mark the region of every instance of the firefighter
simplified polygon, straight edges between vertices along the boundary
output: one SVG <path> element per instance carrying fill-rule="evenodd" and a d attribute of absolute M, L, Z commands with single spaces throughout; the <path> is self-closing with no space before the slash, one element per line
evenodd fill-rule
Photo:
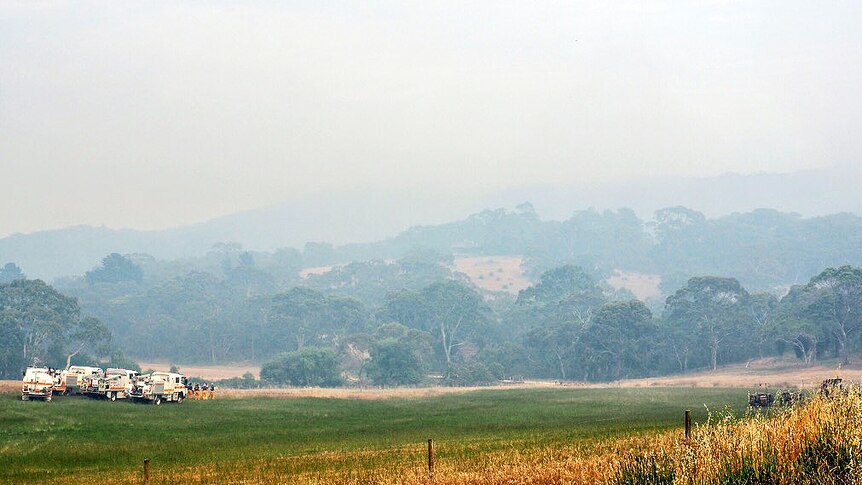
<path fill-rule="evenodd" d="M 194 387 L 194 390 L 195 400 L 200 400 L 201 398 L 201 387 L 199 383 L 196 383 Z"/>
<path fill-rule="evenodd" d="M 211 385 L 210 388 L 209 395 L 209 399 L 212 400 L 214 399 L 216 387 L 215 385 Z"/>

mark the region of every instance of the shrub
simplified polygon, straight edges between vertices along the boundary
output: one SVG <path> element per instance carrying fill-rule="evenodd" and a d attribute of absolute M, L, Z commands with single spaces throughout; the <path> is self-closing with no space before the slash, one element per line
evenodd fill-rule
<path fill-rule="evenodd" d="M 274 384 L 287 384 L 297 386 L 309 386 L 332 387 L 339 386 L 342 382 L 339 370 L 339 356 L 333 349 L 312 347 L 306 347 L 298 351 L 282 353 L 263 365 L 261 371 L 261 380 Z"/>
<path fill-rule="evenodd" d="M 394 385 L 417 384 L 421 382 L 424 374 L 424 366 L 408 342 L 404 342 L 390 338 L 382 340 L 372 347 L 370 353 L 370 360 L 367 370 L 368 376 L 376 385 Z"/>

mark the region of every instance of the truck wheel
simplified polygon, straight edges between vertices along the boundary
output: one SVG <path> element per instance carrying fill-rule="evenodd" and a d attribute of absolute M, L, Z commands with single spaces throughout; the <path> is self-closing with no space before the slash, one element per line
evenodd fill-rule
<path fill-rule="evenodd" d="M 159 396 L 160 397 L 156 397 L 154 401 L 154 404 L 158 406 L 159 405 L 161 404 L 161 397 Z"/>
<path fill-rule="evenodd" d="M 180 404 L 182 404 L 183 403 L 185 398 L 183 394 L 181 393 L 180 393 L 177 398 L 177 402 Z"/>
<path fill-rule="evenodd" d="M 25 395 L 22 395 L 22 401 L 29 401 L 29 396 Z"/>
<path fill-rule="evenodd" d="M 46 402 L 50 402 L 52 400 L 52 396 L 48 395 L 45 399 Z"/>
<path fill-rule="evenodd" d="M 112 392 L 110 393 L 109 394 L 109 398 L 112 402 L 115 401 L 116 401 L 116 392 Z"/>

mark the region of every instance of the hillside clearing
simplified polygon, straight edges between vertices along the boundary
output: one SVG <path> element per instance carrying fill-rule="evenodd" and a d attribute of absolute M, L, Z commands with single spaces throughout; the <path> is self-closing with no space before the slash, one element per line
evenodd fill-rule
<path fill-rule="evenodd" d="M 529 287 L 533 284 L 526 278 L 523 266 L 524 258 L 520 256 L 510 256 L 500 255 L 498 256 L 464 257 L 455 257 L 453 264 L 453 271 L 465 274 L 473 285 L 483 290 L 493 292 L 504 292 L 516 295 L 520 291 Z"/>

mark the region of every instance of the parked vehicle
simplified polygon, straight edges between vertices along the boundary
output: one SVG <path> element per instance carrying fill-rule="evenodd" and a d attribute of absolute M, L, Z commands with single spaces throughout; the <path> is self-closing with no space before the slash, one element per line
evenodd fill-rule
<path fill-rule="evenodd" d="M 48 368 L 40 367 L 30 367 L 25 370 L 22 385 L 22 400 L 26 401 L 35 398 L 47 401 L 51 401 L 53 392 L 54 378 L 52 374 Z"/>
<path fill-rule="evenodd" d="M 113 368 L 108 368 L 105 373 L 104 377 L 98 379 L 96 389 L 90 393 L 105 397 L 112 402 L 118 399 L 123 399 L 129 397 L 134 380 L 140 374 L 136 371 L 127 369 Z"/>
<path fill-rule="evenodd" d="M 140 375 L 135 380 L 130 395 L 133 399 L 140 400 L 149 401 L 157 405 L 163 402 L 176 402 L 181 403 L 187 398 L 187 378 L 181 374 L 162 372 L 153 372 L 155 373 Z"/>
<path fill-rule="evenodd" d="M 771 407 L 775 400 L 773 393 L 761 392 L 755 393 L 749 393 L 748 398 L 749 406 L 754 407 Z"/>
<path fill-rule="evenodd" d="M 98 395 L 98 389 L 100 380 L 104 377 L 104 373 L 94 373 L 87 375 L 83 376 L 80 380 L 79 391 L 81 394 L 93 396 L 94 395 Z"/>
<path fill-rule="evenodd" d="M 50 369 L 54 381 L 53 392 L 55 394 L 67 395 L 67 385 L 66 378 L 69 370 L 54 369 Z"/>
<path fill-rule="evenodd" d="M 66 371 L 66 393 L 69 394 L 73 393 L 78 394 L 83 393 L 84 379 L 93 375 L 103 375 L 104 371 L 100 367 L 82 366 L 70 366 Z"/>

